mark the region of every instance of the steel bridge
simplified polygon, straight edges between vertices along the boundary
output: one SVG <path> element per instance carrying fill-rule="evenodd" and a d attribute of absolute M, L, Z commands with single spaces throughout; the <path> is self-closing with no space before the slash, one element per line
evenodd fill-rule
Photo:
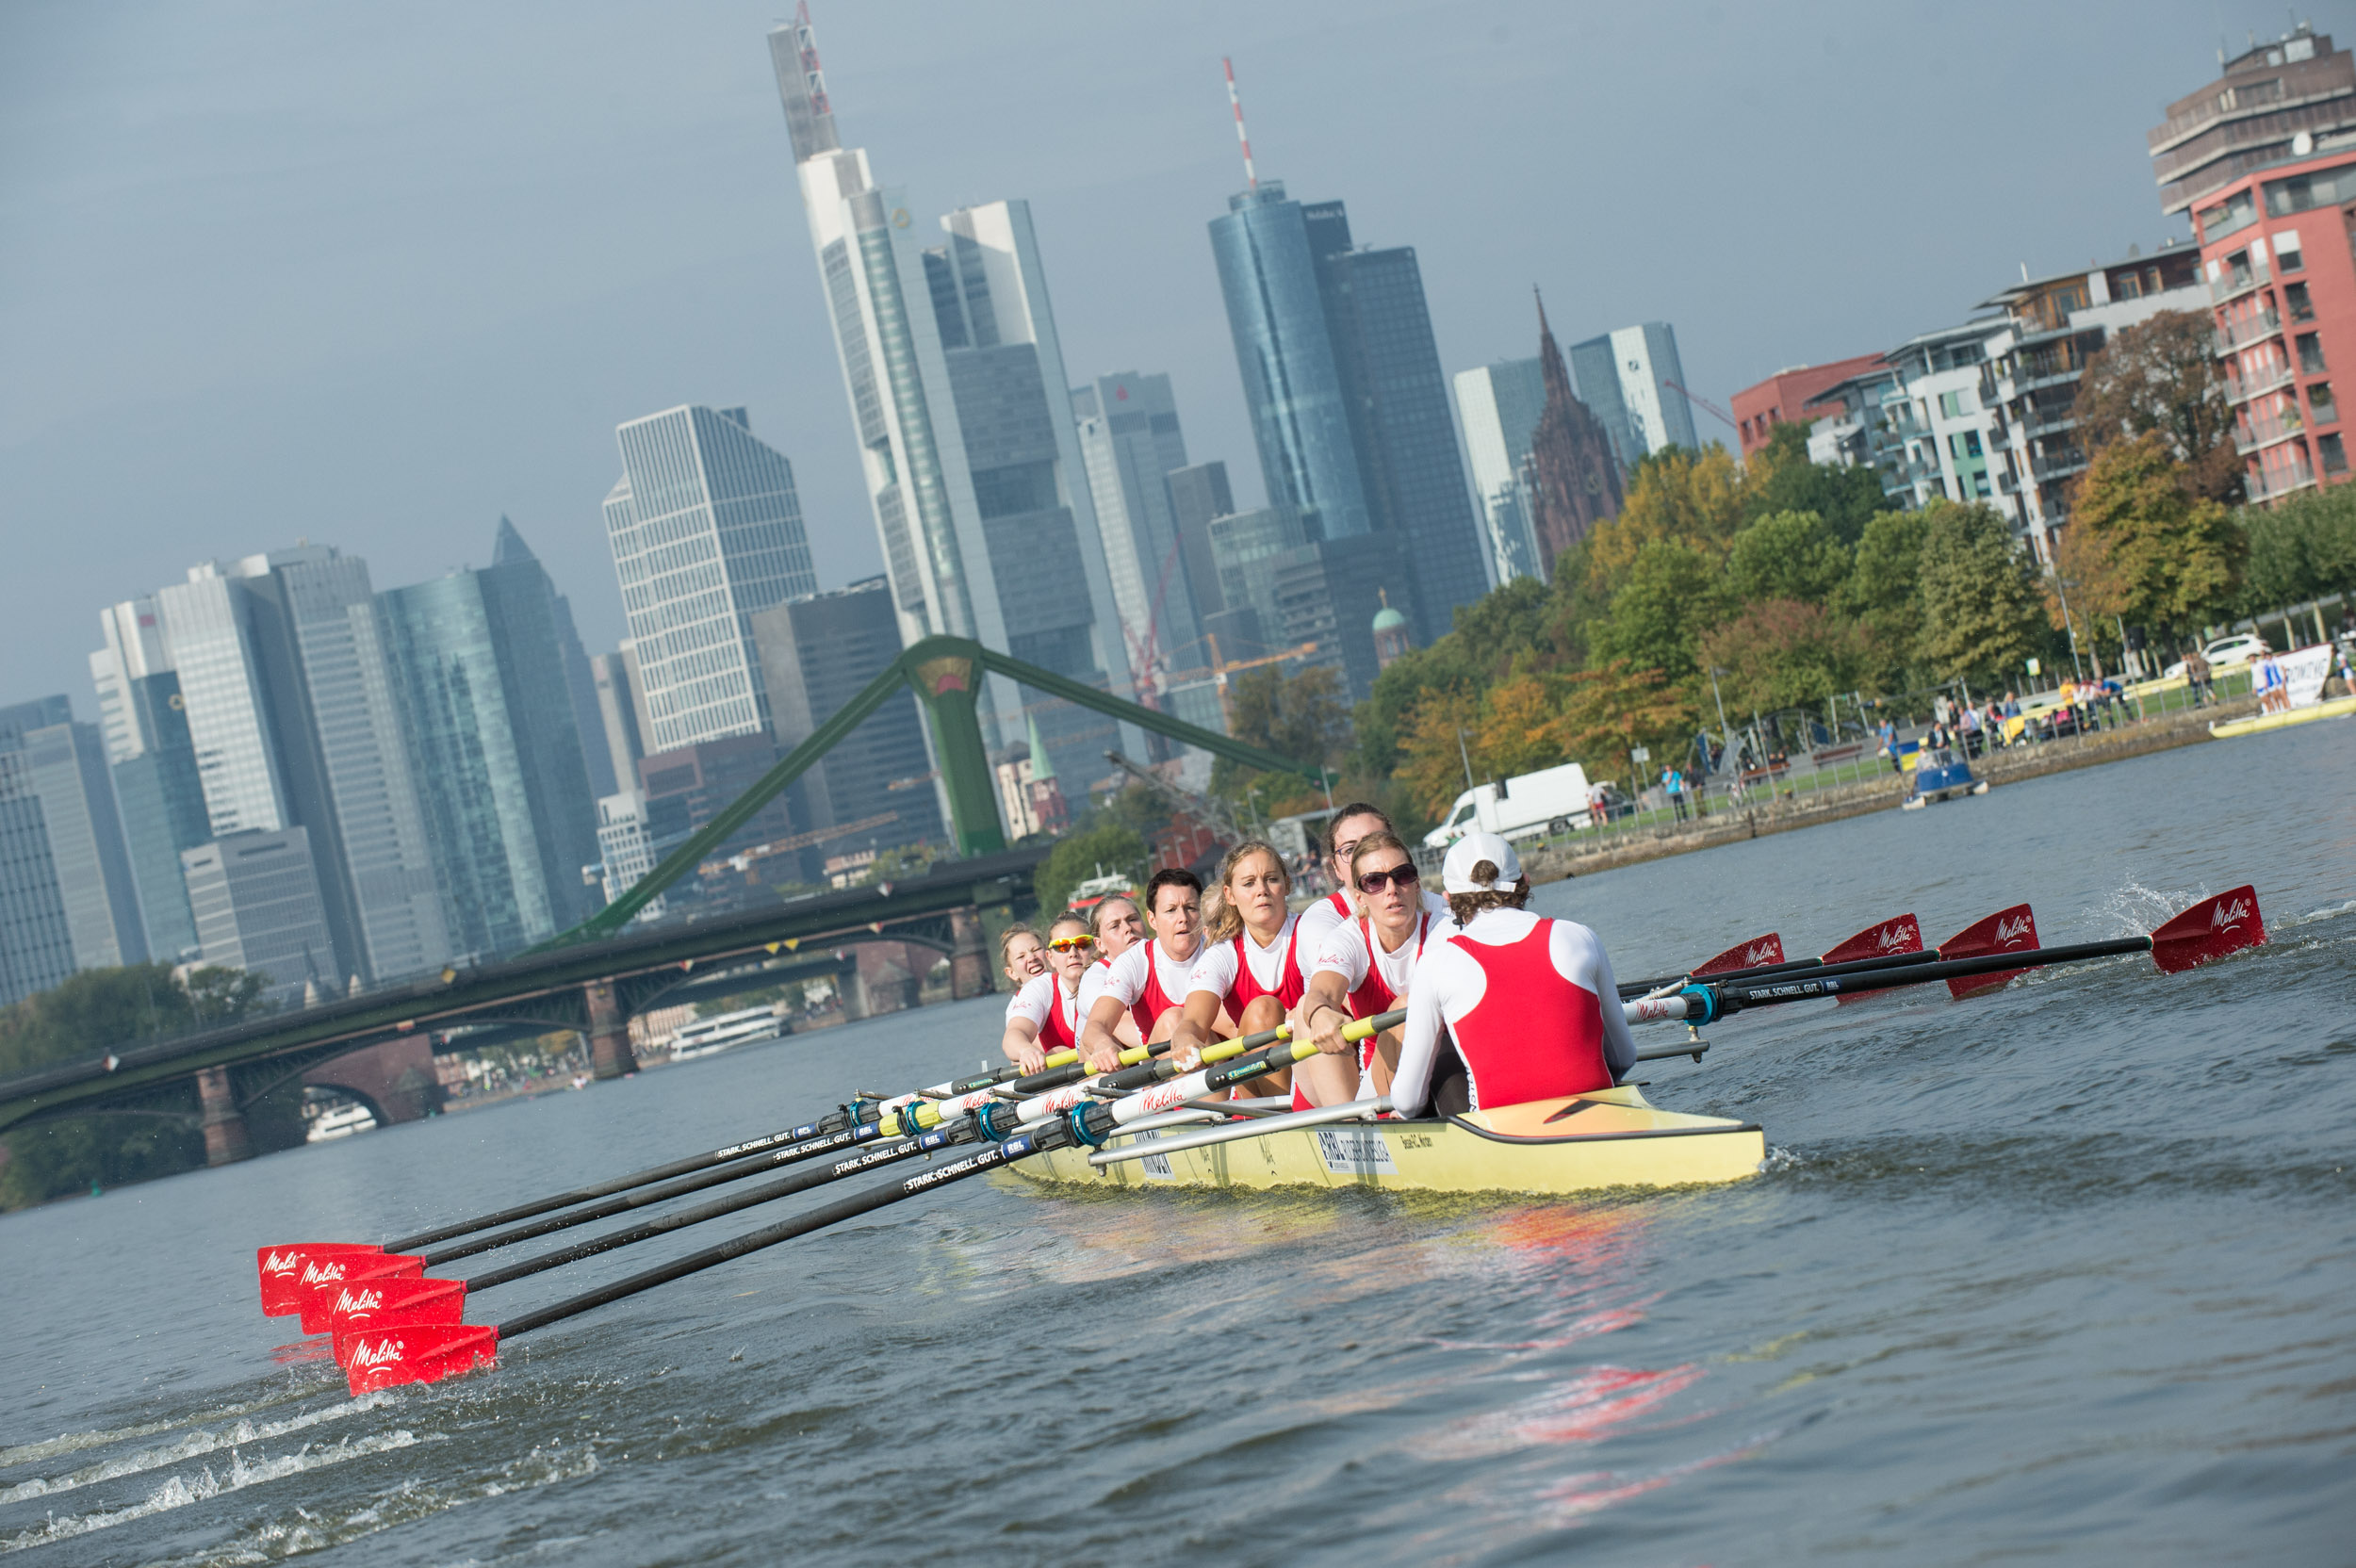
<path fill-rule="evenodd" d="M 1230 739 L 959 638 L 933 637 L 913 645 L 772 770 L 598 915 L 533 950 L 504 960 L 446 969 L 437 976 L 189 1036 L 148 1041 L 0 1082 L 0 1131 L 59 1116 L 114 1112 L 197 1120 L 215 1165 L 249 1156 L 243 1111 L 297 1077 L 347 1089 L 393 1120 L 424 1113 L 435 1035 L 463 1028 L 474 1040 L 569 1029 L 587 1037 L 597 1077 L 617 1077 L 634 1069 L 626 1021 L 648 1007 L 856 969 L 835 954 L 865 941 L 902 941 L 932 949 L 950 959 L 953 996 L 985 995 L 995 982 L 982 939 L 981 909 L 1028 903 L 1047 845 L 1006 849 L 976 705 L 990 674 L 1266 772 L 1312 776 L 1300 762 Z M 657 895 L 686 875 L 904 685 L 914 691 L 925 711 L 961 859 L 935 863 L 928 874 L 724 915 L 646 926 L 635 918 Z"/>

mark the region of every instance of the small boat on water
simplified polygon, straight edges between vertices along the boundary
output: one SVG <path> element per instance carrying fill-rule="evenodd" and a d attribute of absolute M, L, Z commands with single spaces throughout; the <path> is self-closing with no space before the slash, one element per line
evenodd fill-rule
<path fill-rule="evenodd" d="M 325 1110 L 312 1119 L 305 1135 L 306 1142 L 329 1141 L 375 1129 L 379 1122 L 367 1105 L 354 1102 L 347 1102 Z"/>
<path fill-rule="evenodd" d="M 765 1004 L 694 1021 L 680 1027 L 673 1036 L 670 1062 L 676 1063 L 714 1054 L 745 1043 L 777 1038 L 788 1032 L 788 1022 Z"/>
<path fill-rule="evenodd" d="M 1931 803 L 1967 794 L 1985 794 L 1989 787 L 1987 782 L 1974 778 L 1967 760 L 1946 746 L 1926 752 L 1912 772 L 1907 798 L 1901 804 L 1904 809 L 1919 809 Z"/>
<path fill-rule="evenodd" d="M 1327 1118 L 1324 1125 L 1297 1125 L 1226 1141 L 1196 1144 L 1166 1128 L 1112 1137 L 1102 1151 L 1068 1147 L 1015 1165 L 1015 1173 L 1044 1184 L 1246 1189 L 1360 1186 L 1399 1191 L 1563 1194 L 1612 1188 L 1662 1188 L 1735 1182 L 1756 1175 L 1767 1152 L 1759 1124 L 1661 1110 L 1648 1103 L 1635 1085 L 1624 1085 L 1581 1095 L 1435 1119 L 1350 1120 L 1346 1108 L 1298 1115 Z"/>

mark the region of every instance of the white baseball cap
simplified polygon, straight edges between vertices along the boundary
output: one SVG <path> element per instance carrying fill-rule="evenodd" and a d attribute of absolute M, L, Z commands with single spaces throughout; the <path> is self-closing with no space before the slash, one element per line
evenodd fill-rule
<path fill-rule="evenodd" d="M 1459 839 L 1449 849 L 1443 862 L 1442 878 L 1444 891 L 1451 894 L 1481 892 L 1514 886 L 1522 880 L 1522 866 L 1513 846 L 1501 836 L 1486 831 L 1473 831 Z M 1476 880 L 1474 873 L 1480 861 L 1491 861 L 1497 870 L 1495 881 Z"/>

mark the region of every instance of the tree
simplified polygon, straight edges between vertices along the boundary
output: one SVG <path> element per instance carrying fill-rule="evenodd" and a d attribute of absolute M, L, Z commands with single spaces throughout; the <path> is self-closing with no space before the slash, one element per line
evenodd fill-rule
<path fill-rule="evenodd" d="M 2168 438 L 2153 431 L 2111 443 L 2096 452 L 2079 484 L 2067 532 L 2080 533 L 2066 558 L 2079 583 L 2113 612 L 2143 626 L 2173 632 L 2199 629 L 2230 614 L 2239 596 L 2248 541 L 2217 501 L 2191 493 L 2194 471 L 2171 455 Z"/>
<path fill-rule="evenodd" d="M 1067 907 L 1078 884 L 1103 873 L 1122 873 L 1140 883 L 1147 874 L 1149 848 L 1144 838 L 1133 828 L 1116 822 L 1106 821 L 1059 841 L 1035 875 L 1035 890 L 1042 918 L 1049 918 Z"/>
<path fill-rule="evenodd" d="M 1750 604 L 1738 616 L 1704 636 L 1702 648 L 1709 664 L 1722 671 L 1720 694 L 1733 711 L 1813 708 L 1829 695 L 1858 690 L 1872 662 L 1860 627 L 1819 605 L 1781 597 Z"/>
<path fill-rule="evenodd" d="M 1735 534 L 1728 561 L 1729 584 L 1739 600 L 1746 604 L 1780 598 L 1822 605 L 1852 576 L 1852 555 L 1815 512 L 1781 512 L 1759 518 Z"/>
<path fill-rule="evenodd" d="M 1399 764 L 1400 737 L 1414 709 L 1431 693 L 1481 687 L 1505 676 L 1525 655 L 1549 659 L 1557 655 L 1549 629 L 1557 615 L 1554 592 L 1544 582 L 1519 577 L 1455 612 L 1453 629 L 1425 648 L 1411 650 L 1379 674 L 1367 700 L 1358 706 L 1355 716 L 1358 770 L 1374 779 L 1388 776 Z"/>
<path fill-rule="evenodd" d="M 2042 644 L 2041 593 L 2034 564 L 2016 547 L 2010 525 L 1985 503 L 1960 504 L 1935 498 L 1924 510 L 1924 532 L 1919 560 L 1922 611 L 1922 652 L 1937 678 L 1991 682 L 2018 680 L 2024 662 Z"/>
<path fill-rule="evenodd" d="M 1231 733 L 1235 739 L 1298 760 L 1303 776 L 1315 778 L 1319 769 L 1332 766 L 1349 749 L 1351 740 L 1349 712 L 1341 699 L 1340 675 L 1331 668 L 1318 665 L 1286 678 L 1277 667 L 1266 667 L 1238 676 L 1230 686 Z M 1222 757 L 1213 763 L 1212 790 L 1229 799 L 1240 799 L 1262 775 Z"/>
<path fill-rule="evenodd" d="M 2169 457 L 2186 466 L 2185 486 L 2194 496 L 2230 504 L 2242 494 L 2242 462 L 2233 445 L 2234 418 L 2225 400 L 2225 383 L 2213 349 L 2214 327 L 2205 312 L 2166 311 L 2119 332 L 2087 363 L 2075 393 L 2074 412 L 2082 442 L 2092 456 L 2117 442 L 2151 433 L 2160 437 Z"/>
<path fill-rule="evenodd" d="M 1631 475 L 1627 498 L 1618 518 L 1596 525 L 1589 538 L 1589 569 L 1600 593 L 1616 594 L 1647 544 L 1668 541 L 1681 542 L 1713 562 L 1723 560 L 1749 510 L 1744 477 L 1724 447 L 1714 445 L 1700 452 L 1674 446 L 1642 459 Z"/>
<path fill-rule="evenodd" d="M 2331 594 L 2356 590 L 2356 485 L 2342 485 L 2300 493 L 2268 509 L 2246 509 L 2238 516 L 2249 545 L 2242 611 L 2253 614 Z"/>
<path fill-rule="evenodd" d="M 1884 494 L 1877 472 L 1870 467 L 1815 464 L 1808 458 L 1808 425 L 1780 421 L 1772 427 L 1765 446 L 1747 460 L 1755 474 L 1748 503 L 1755 516 L 1789 512 L 1812 512 L 1822 517 L 1835 538 L 1844 545 L 1856 546 L 1873 516 L 1893 514 L 1896 503 Z"/>
<path fill-rule="evenodd" d="M 1425 816 L 1436 820 L 1468 785 L 1465 777 L 1472 735 L 1481 723 L 1481 699 L 1471 688 L 1432 690 L 1415 707 L 1400 731 L 1398 776 Z"/>
<path fill-rule="evenodd" d="M 1619 776 L 1622 764 L 1634 768 L 1628 753 L 1635 745 L 1656 748 L 1664 755 L 1675 752 L 1694 730 L 1696 715 L 1693 704 L 1656 669 L 1637 669 L 1619 660 L 1568 676 L 1558 728 L 1565 752 L 1581 762 L 1591 779 Z M 1642 786 L 1642 778 L 1631 778 L 1631 784 Z"/>
<path fill-rule="evenodd" d="M 1656 539 L 1646 544 L 1630 565 L 1605 618 L 1593 629 L 1593 654 L 1605 663 L 1619 660 L 1634 669 L 1659 668 L 1672 683 L 1694 674 L 1699 632 L 1721 618 L 1726 596 L 1718 562 L 1701 548 L 1679 539 Z"/>
<path fill-rule="evenodd" d="M 1921 683 L 1911 677 L 1918 662 L 1923 621 L 1921 583 L 1921 556 L 1929 520 L 1923 513 L 1894 511 L 1871 515 L 1854 551 L 1852 575 L 1838 607 L 1857 618 L 1876 673 L 1873 685 L 1883 691 L 1904 691 Z"/>

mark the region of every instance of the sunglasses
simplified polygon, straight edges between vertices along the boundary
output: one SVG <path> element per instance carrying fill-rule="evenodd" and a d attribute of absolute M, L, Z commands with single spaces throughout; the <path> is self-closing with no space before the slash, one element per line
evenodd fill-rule
<path fill-rule="evenodd" d="M 1048 945 L 1052 950 L 1057 952 L 1069 952 L 1092 946 L 1095 942 L 1095 938 L 1084 935 L 1053 939 Z"/>
<path fill-rule="evenodd" d="M 1363 874 L 1357 878 L 1359 890 L 1368 893 L 1379 893 L 1388 885 L 1395 884 L 1402 889 L 1412 887 L 1419 883 L 1419 874 L 1411 862 L 1387 871 L 1376 871 Z"/>

